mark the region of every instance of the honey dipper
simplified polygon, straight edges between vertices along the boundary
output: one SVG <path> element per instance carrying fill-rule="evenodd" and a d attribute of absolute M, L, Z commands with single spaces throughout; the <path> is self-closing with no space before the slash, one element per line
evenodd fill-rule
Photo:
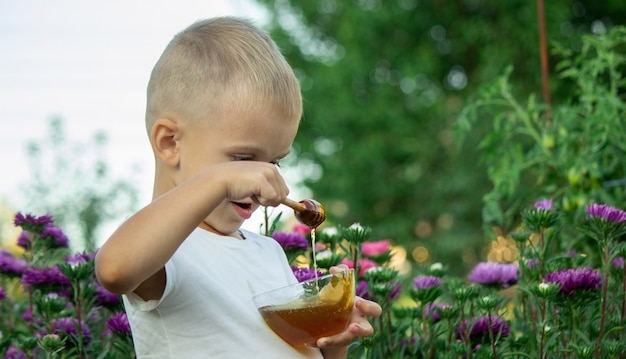
<path fill-rule="evenodd" d="M 322 223 L 323 223 L 326 217 L 324 207 L 318 202 L 314 200 L 310 199 L 306 199 L 299 202 L 294 201 L 290 199 L 286 198 L 283 202 L 283 204 L 293 209 L 294 210 L 294 214 L 297 220 L 313 229 L 317 227 Z"/>

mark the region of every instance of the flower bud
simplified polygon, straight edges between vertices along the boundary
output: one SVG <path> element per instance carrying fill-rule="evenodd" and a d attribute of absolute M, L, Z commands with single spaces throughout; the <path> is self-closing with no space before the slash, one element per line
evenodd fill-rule
<path fill-rule="evenodd" d="M 67 337 L 63 338 L 56 334 L 48 334 L 41 337 L 38 341 L 39 346 L 46 352 L 52 354 L 58 353 L 62 348 L 64 348 Z"/>
<path fill-rule="evenodd" d="M 442 263 L 438 262 L 430 265 L 427 272 L 430 275 L 442 278 L 446 273 L 447 271 L 447 267 L 444 267 Z"/>
<path fill-rule="evenodd" d="M 368 239 L 371 233 L 371 228 L 367 227 L 363 227 L 358 223 L 353 223 L 350 227 L 342 229 L 342 233 L 346 240 L 353 245 L 360 245 Z"/>
<path fill-rule="evenodd" d="M 561 286 L 557 283 L 553 283 L 555 282 L 549 283 L 543 282 L 534 285 L 530 287 L 530 291 L 539 297 L 544 298 L 551 298 L 556 296 L 560 292 Z"/>
<path fill-rule="evenodd" d="M 494 310 L 497 306 L 499 304 L 500 300 L 496 295 L 492 294 L 490 294 L 479 299 L 477 302 L 478 307 L 488 312 Z"/>

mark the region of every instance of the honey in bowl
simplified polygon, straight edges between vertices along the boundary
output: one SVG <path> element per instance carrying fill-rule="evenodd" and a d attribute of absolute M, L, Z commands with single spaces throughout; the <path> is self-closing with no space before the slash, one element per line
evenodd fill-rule
<path fill-rule="evenodd" d="M 349 323 L 354 302 L 355 292 L 354 271 L 352 269 L 329 275 L 323 276 L 284 288 L 257 295 L 253 299 L 261 315 L 272 330 L 284 340 L 292 346 L 314 345 L 317 339 L 338 334 L 344 331 Z"/>

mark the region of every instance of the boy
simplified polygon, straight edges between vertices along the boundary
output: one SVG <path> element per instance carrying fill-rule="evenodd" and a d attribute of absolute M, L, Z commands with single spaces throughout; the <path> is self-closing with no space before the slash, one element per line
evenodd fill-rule
<path fill-rule="evenodd" d="M 123 294 L 138 358 L 345 358 L 348 344 L 358 336 L 369 336 L 374 331 L 365 316 L 380 316 L 381 308 L 375 303 L 357 298 L 351 324 L 343 334 L 318 340 L 317 347 L 292 348 L 265 326 L 251 299 L 254 294 L 286 285 L 295 281 L 282 249 L 271 239 L 239 229 L 259 206 L 277 206 L 287 197 L 288 189 L 277 168 L 279 161 L 287 155 L 295 137 L 302 112 L 300 88 L 292 70 L 272 40 L 264 33 L 247 21 L 227 16 L 197 22 L 173 38 L 153 69 L 147 92 L 146 125 L 155 157 L 155 176 L 152 202 L 122 224 L 100 249 L 96 259 L 96 273 L 101 284 L 110 291 Z"/>

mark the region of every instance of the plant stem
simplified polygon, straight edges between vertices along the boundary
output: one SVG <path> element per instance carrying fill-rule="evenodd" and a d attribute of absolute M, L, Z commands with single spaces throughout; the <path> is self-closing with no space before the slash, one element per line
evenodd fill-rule
<path fill-rule="evenodd" d="M 625 323 L 626 311 L 626 296 L 625 298 L 626 292 L 626 264 L 622 264 L 622 279 L 621 302 L 621 306 L 620 327 L 624 328 Z M 624 334 L 624 330 L 623 328 L 621 337 L 623 341 Z M 625 354 L 623 352 L 621 355 L 620 353 L 620 358 L 624 358 Z"/>
<path fill-rule="evenodd" d="M 544 353 L 544 348 L 546 337 L 546 301 L 544 298 L 541 303 L 541 333 L 539 339 L 539 359 L 544 359 L 545 354 Z"/>
<path fill-rule="evenodd" d="M 378 321 L 380 334 L 381 333 L 385 333 L 385 318 L 388 318 L 384 315 L 381 315 Z M 385 347 L 385 344 L 389 342 L 388 340 L 384 340 L 384 337 L 382 341 L 381 339 L 381 347 L 382 345 L 381 352 L 386 353 L 387 351 Z M 381 302 L 381 306 L 384 314 L 387 310 L 385 303 Z M 391 331 L 388 332 L 391 333 Z"/>
<path fill-rule="evenodd" d="M 544 267 L 545 259 L 547 248 L 545 248 L 546 239 L 546 235 L 545 228 L 540 228 L 539 231 L 539 269 L 542 276 L 545 275 Z"/>
<path fill-rule="evenodd" d="M 603 248 L 604 277 L 602 285 L 601 314 L 599 329 L 598 338 L 595 350 L 595 358 L 600 358 L 601 350 L 601 346 L 604 334 L 604 329 L 606 317 L 607 297 L 609 281 L 609 271 L 610 269 L 608 245 Z"/>
<path fill-rule="evenodd" d="M 269 237 L 270 236 L 269 219 L 268 208 L 266 207 L 264 207 L 264 222 L 265 236 Z"/>
<path fill-rule="evenodd" d="M 82 359 L 84 354 L 83 343 L 82 320 L 82 313 L 81 302 L 80 281 L 76 281 L 75 288 L 75 300 L 77 323 L 76 332 L 77 330 L 78 350 L 78 359 Z"/>
<path fill-rule="evenodd" d="M 537 0 L 537 17 L 539 30 L 541 71 L 542 77 L 543 102 L 549 107 L 551 103 L 550 93 L 549 76 L 548 55 L 546 35 L 545 17 L 544 0 Z M 549 111 L 547 114 L 547 120 L 549 121 L 551 117 Z"/>
<path fill-rule="evenodd" d="M 488 327 L 490 340 L 490 344 L 493 358 L 495 359 L 499 358 L 496 350 L 496 345 L 493 330 L 492 316 L 491 312 L 487 312 Z"/>
<path fill-rule="evenodd" d="M 360 274 L 359 251 L 360 253 L 360 244 L 354 246 L 353 257 L 353 263 L 355 274 L 358 277 Z"/>
<path fill-rule="evenodd" d="M 461 308 L 461 314 L 460 323 L 466 323 L 466 324 L 463 329 L 462 335 L 466 353 L 466 358 L 471 359 L 471 350 L 470 335 L 469 335 L 471 330 L 470 325 L 471 325 L 470 320 L 466 320 L 465 318 L 465 314 L 464 305 L 462 305 Z"/>

